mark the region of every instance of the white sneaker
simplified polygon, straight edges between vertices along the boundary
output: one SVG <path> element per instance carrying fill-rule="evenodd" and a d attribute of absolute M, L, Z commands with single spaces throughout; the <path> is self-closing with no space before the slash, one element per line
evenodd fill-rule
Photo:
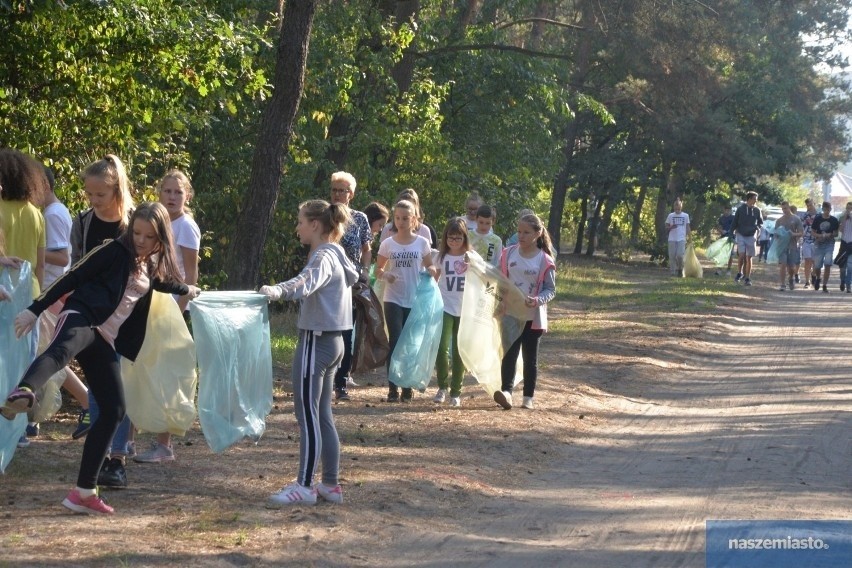
<path fill-rule="evenodd" d="M 434 402 L 439 404 L 444 402 L 446 398 L 447 392 L 445 389 L 439 389 L 433 399 Z"/>
<path fill-rule="evenodd" d="M 320 482 L 314 485 L 314 489 L 319 496 L 326 501 L 338 504 L 343 502 L 342 488 L 339 484 L 334 486 L 326 485 Z"/>
<path fill-rule="evenodd" d="M 495 391 L 493 397 L 495 402 L 496 402 L 502 407 L 506 410 L 512 409 L 512 397 L 511 392 L 507 391 Z"/>
<path fill-rule="evenodd" d="M 317 490 L 313 488 L 307 488 L 295 482 L 283 488 L 280 492 L 270 496 L 265 507 L 271 509 L 277 509 L 287 505 L 296 505 L 300 504 L 315 505 L 317 501 Z"/>
<path fill-rule="evenodd" d="M 153 441 L 151 450 L 135 456 L 133 460 L 139 463 L 159 463 L 176 460 L 172 446 L 166 446 L 156 441 Z"/>
<path fill-rule="evenodd" d="M 346 387 L 358 387 L 359 385 L 351 376 L 347 376 L 346 379 Z"/>
<path fill-rule="evenodd" d="M 523 399 L 522 407 L 526 409 L 534 409 L 534 404 L 533 397 L 530 397 L 524 396 Z"/>
<path fill-rule="evenodd" d="M 460 407 L 461 404 L 460 397 L 451 397 L 450 399 L 450 403 L 449 403 L 451 407 Z"/>

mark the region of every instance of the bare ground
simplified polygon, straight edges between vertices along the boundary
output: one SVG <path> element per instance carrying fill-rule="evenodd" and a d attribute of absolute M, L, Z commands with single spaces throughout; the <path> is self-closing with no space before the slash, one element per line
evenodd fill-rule
<path fill-rule="evenodd" d="M 72 515 L 58 504 L 74 482 L 82 444 L 68 440 L 73 425 L 70 413 L 42 426 L 41 438 L 18 453 L 0 483 L 0 566 L 595 566 L 703 566 L 705 519 L 843 519 L 852 509 L 850 486 L 852 385 L 847 368 L 851 296 L 799 290 L 780 294 L 762 277 L 758 267 L 757 285 L 748 290 L 709 276 L 707 280 L 730 292 L 712 314 L 698 307 L 670 314 L 641 306 L 603 313 L 565 302 L 554 304 L 551 319 L 568 318 L 583 331 L 549 333 L 544 339 L 537 411 L 502 411 L 469 379 L 460 410 L 432 404 L 433 387 L 408 406 L 383 403 L 383 374 L 358 378 L 369 385 L 353 390 L 353 401 L 334 406 L 342 445 L 341 471 L 346 503 L 272 511 L 264 509 L 265 498 L 295 477 L 298 436 L 290 398 L 282 391 L 260 444 L 242 443 L 220 455 L 211 453 L 197 427 L 176 443 L 177 462 L 163 465 L 129 464 L 130 488 L 106 494 L 118 514 L 108 519 Z M 625 271 L 636 288 L 665 290 L 669 283 L 660 269 L 634 266 Z"/>

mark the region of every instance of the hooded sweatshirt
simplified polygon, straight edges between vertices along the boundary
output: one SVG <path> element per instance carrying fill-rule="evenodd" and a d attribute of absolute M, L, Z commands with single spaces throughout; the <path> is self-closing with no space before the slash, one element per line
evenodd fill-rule
<path fill-rule="evenodd" d="M 342 247 L 337 244 L 329 243 L 319 246 L 313 253 L 304 269 L 294 278 L 276 285 L 281 293 L 281 300 L 300 300 L 301 304 L 297 327 L 302 330 L 319 331 L 344 331 L 352 328 L 352 296 L 350 288 L 357 281 L 359 273 L 355 266 L 347 257 Z"/>

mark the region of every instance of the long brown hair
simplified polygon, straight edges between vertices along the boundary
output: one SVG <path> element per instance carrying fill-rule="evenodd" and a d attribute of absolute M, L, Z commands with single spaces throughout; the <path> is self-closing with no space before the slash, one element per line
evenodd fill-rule
<path fill-rule="evenodd" d="M 518 223 L 525 223 L 541 234 L 536 241 L 537 247 L 552 256 L 555 256 L 555 252 L 553 248 L 550 236 L 541 219 L 533 213 L 521 216 L 518 220 Z"/>
<path fill-rule="evenodd" d="M 154 227 L 159 243 L 155 262 L 149 264 L 149 276 L 164 281 L 183 282 L 176 258 L 174 240 L 171 228 L 171 222 L 166 208 L 158 202 L 144 202 L 139 205 L 132 214 L 127 228 L 118 240 L 135 255 L 135 246 L 133 240 L 133 225 L 137 220 L 150 223 Z"/>
<path fill-rule="evenodd" d="M 461 235 L 463 238 L 465 252 L 470 250 L 470 244 L 466 221 L 461 217 L 454 217 L 449 219 L 443 231 L 439 245 L 439 260 L 442 260 L 449 251 L 449 247 L 447 239 L 449 235 Z"/>

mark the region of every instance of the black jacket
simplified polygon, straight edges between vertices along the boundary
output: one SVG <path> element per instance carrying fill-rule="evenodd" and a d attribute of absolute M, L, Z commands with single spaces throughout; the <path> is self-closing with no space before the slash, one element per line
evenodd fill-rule
<path fill-rule="evenodd" d="M 78 312 L 86 318 L 92 327 L 103 324 L 115 311 L 124 295 L 131 270 L 135 264 L 135 254 L 117 240 L 112 240 L 94 249 L 49 287 L 27 308 L 38 316 L 64 295 L 71 292 L 66 301 L 64 309 Z M 154 277 L 148 292 L 136 304 L 131 314 L 120 327 L 115 343 L 116 352 L 131 360 L 135 360 L 144 341 L 147 319 L 153 290 L 182 295 L 188 293 L 188 286 L 182 283 L 164 282 Z"/>

